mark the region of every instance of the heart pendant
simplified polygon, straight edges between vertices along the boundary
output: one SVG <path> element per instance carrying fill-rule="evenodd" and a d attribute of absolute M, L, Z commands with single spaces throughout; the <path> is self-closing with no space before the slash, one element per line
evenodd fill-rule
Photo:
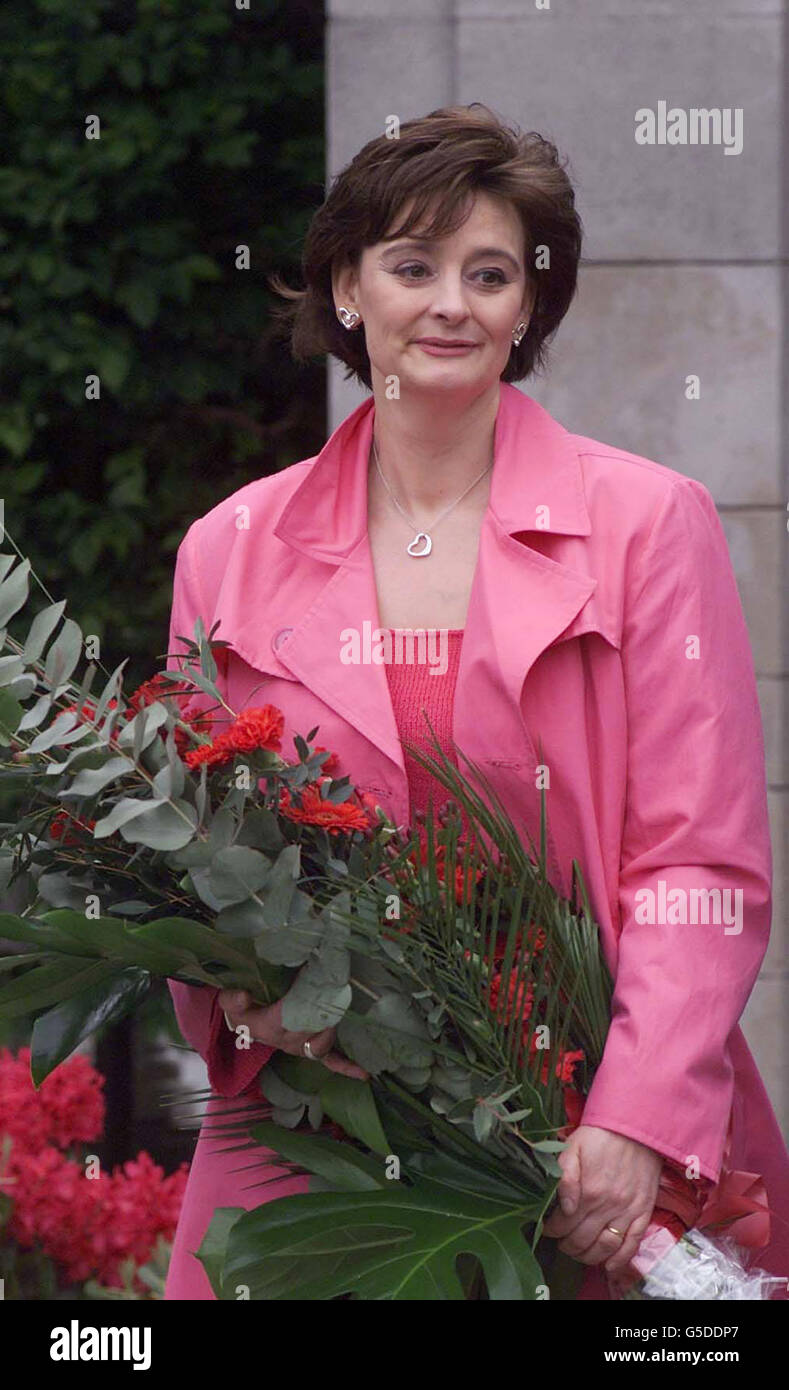
<path fill-rule="evenodd" d="M 420 558 L 429 554 L 432 549 L 432 541 L 430 536 L 424 532 L 418 532 L 414 539 L 407 547 L 407 553 L 413 557 Z M 420 550 L 414 549 L 422 539 L 425 543 L 425 547 Z"/>

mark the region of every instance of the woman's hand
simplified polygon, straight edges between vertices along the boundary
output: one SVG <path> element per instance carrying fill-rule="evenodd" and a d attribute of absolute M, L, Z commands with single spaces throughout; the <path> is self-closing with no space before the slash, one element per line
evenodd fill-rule
<path fill-rule="evenodd" d="M 317 1033 L 287 1031 L 282 1024 L 282 999 L 268 1007 L 251 1007 L 253 997 L 245 990 L 219 990 L 218 1002 L 234 1028 L 246 1026 L 252 1038 L 293 1055 L 304 1057 L 304 1043 L 309 1040 L 313 1057 L 320 1060 L 329 1070 L 357 1079 L 368 1079 L 368 1073 L 332 1049 L 336 1029 L 330 1028 Z"/>
<path fill-rule="evenodd" d="M 581 1125 L 569 1136 L 566 1149 L 558 1156 L 563 1172 L 557 1193 L 560 1204 L 544 1224 L 545 1233 L 559 1241 L 559 1249 L 583 1264 L 603 1264 L 606 1271 L 614 1273 L 627 1266 L 635 1253 L 650 1221 L 656 1200 L 663 1156 L 647 1146 L 612 1131 L 589 1125 Z M 606 1228 L 609 1224 L 624 1234 L 624 1239 Z"/>

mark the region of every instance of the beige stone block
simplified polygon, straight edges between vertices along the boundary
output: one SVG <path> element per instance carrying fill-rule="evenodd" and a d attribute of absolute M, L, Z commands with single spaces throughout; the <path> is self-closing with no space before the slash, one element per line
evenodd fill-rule
<path fill-rule="evenodd" d="M 753 1054 L 785 1138 L 789 1143 L 789 1010 L 786 1005 L 789 1000 L 789 972 L 785 971 L 757 981 L 747 1004 L 741 1023 L 748 1044 Z"/>
<path fill-rule="evenodd" d="M 762 974 L 768 976 L 778 971 L 789 971 L 789 855 L 787 849 L 789 842 L 789 791 L 768 792 L 768 805 L 773 862 L 773 904 L 771 934 L 767 951 L 762 967 Z"/>
<path fill-rule="evenodd" d="M 723 509 L 720 514 L 748 628 L 757 677 L 783 675 L 782 636 L 785 620 L 785 601 L 781 588 L 782 569 L 786 536 L 784 517 L 780 511 Z"/>
<path fill-rule="evenodd" d="M 457 100 L 480 100 L 525 130 L 536 130 L 557 144 L 577 185 L 579 208 L 587 230 L 586 256 L 594 260 L 649 259 L 675 260 L 774 259 L 782 254 L 782 140 L 783 51 L 781 14 L 772 9 L 751 13 L 747 7 L 690 6 L 663 12 L 634 5 L 599 9 L 596 1 L 579 7 L 555 3 L 550 11 L 536 12 L 526 3 L 518 16 L 468 7 L 457 25 Z M 657 113 L 661 100 L 670 108 L 742 112 L 742 148 L 727 155 L 725 144 L 639 144 L 636 139 L 636 115 L 645 108 Z"/>
<path fill-rule="evenodd" d="M 650 457 L 706 484 L 719 506 L 784 506 L 786 486 L 782 474 L 780 434 L 781 389 L 780 288 L 777 271 L 770 267 L 585 267 L 581 270 L 578 292 L 551 346 L 548 372 L 517 383 L 571 431 Z M 336 425 L 367 394 L 363 388 L 342 382 L 342 368 L 331 368 L 331 418 Z M 698 378 L 698 399 L 687 399 L 695 384 L 688 378 Z"/>
<path fill-rule="evenodd" d="M 760 677 L 757 682 L 764 735 L 768 786 L 776 787 L 789 785 L 789 765 L 787 761 L 787 720 L 789 713 L 787 706 L 787 677 Z"/>
<path fill-rule="evenodd" d="M 705 483 L 719 505 L 784 504 L 780 433 L 781 401 L 781 286 L 778 268 L 763 266 L 586 266 L 581 269 L 577 294 L 553 341 L 548 372 L 518 384 L 571 430 L 649 457 Z"/>

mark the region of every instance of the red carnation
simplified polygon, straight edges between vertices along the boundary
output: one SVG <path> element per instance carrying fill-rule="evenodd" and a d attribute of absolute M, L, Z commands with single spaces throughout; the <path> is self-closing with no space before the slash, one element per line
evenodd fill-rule
<path fill-rule="evenodd" d="M 253 708 L 242 712 L 225 731 L 221 732 L 212 742 L 191 750 L 186 754 L 185 761 L 192 770 L 204 763 L 210 766 L 219 766 L 231 761 L 237 753 L 247 753 L 260 750 L 280 753 L 285 716 L 272 704 L 259 708 Z"/>
<path fill-rule="evenodd" d="M 96 823 L 95 818 L 83 822 L 62 808 L 56 814 L 49 826 L 49 833 L 51 837 L 66 846 L 84 843 L 85 834 L 93 829 Z"/>

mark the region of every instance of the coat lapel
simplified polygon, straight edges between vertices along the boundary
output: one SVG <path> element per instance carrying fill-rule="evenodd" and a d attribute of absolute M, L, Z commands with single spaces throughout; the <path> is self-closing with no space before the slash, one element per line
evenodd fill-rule
<path fill-rule="evenodd" d="M 591 575 L 545 555 L 516 536 L 531 532 L 588 537 L 591 532 L 578 453 L 568 433 L 539 405 L 512 386 L 502 382 L 494 439 L 494 461 L 489 502 L 481 525 L 478 559 L 469 603 L 455 697 L 453 735 L 456 743 L 473 758 L 499 748 L 504 757 L 514 741 L 536 757 L 519 711 L 525 677 L 540 654 L 580 616 L 584 628 L 602 628 L 593 611 L 584 611 L 598 583 Z M 243 636 L 244 649 L 258 669 L 288 672 L 356 728 L 398 768 L 405 784 L 405 768 L 384 665 L 371 661 L 345 665 L 340 655 L 346 630 L 378 629 L 378 605 L 367 528 L 367 473 L 375 404 L 370 396 L 335 431 L 285 505 L 273 530 L 276 537 L 300 554 L 333 570 L 309 602 L 298 579 L 299 565 L 293 566 L 293 580 L 271 597 L 286 635 L 273 658 L 266 640 L 255 650 L 255 610 L 250 612 Z"/>

